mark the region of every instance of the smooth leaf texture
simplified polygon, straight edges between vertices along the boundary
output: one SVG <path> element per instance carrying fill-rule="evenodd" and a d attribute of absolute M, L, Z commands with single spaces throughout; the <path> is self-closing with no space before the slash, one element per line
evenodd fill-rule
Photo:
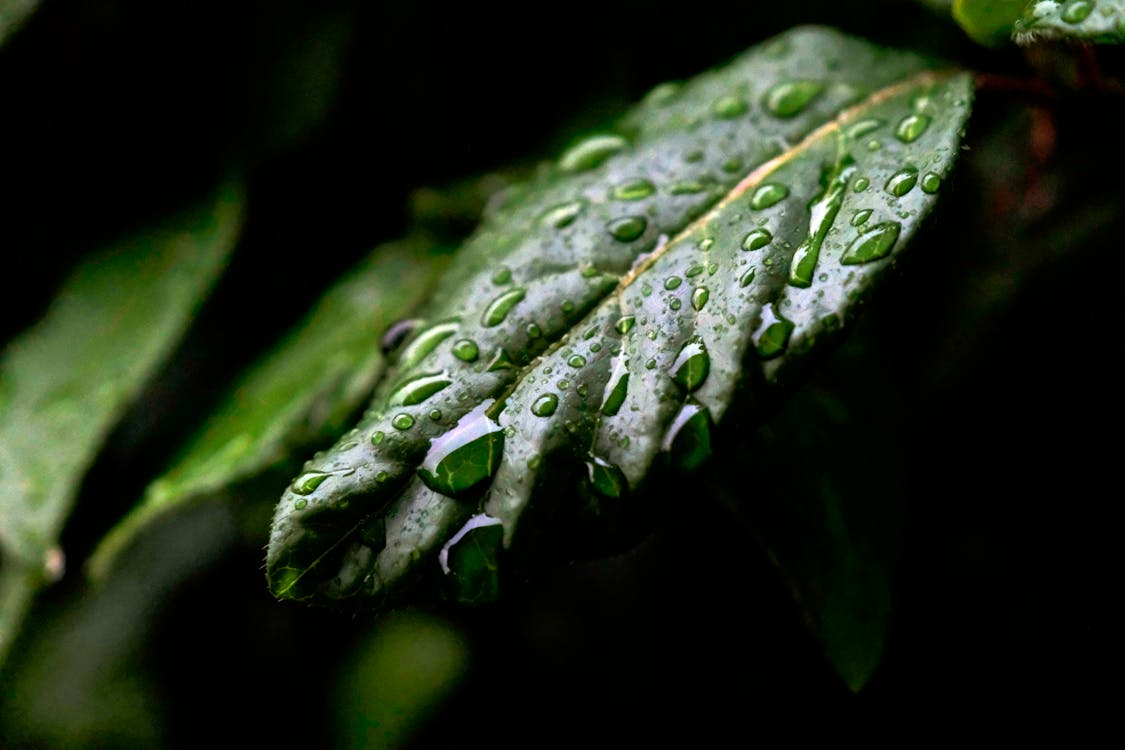
<path fill-rule="evenodd" d="M 1062 39 L 1071 39 L 1104 43 L 1119 43 L 1125 41 L 1125 0 L 1066 0 L 1062 2 L 1051 0 L 1030 0 L 1022 16 L 1015 22 L 1014 39 L 1023 45 L 1043 40 Z"/>
<path fill-rule="evenodd" d="M 78 484 L 110 429 L 188 326 L 194 312 L 222 270 L 238 236 L 243 210 L 242 188 L 229 184 L 205 203 L 150 231 L 142 232 L 85 261 L 64 283 L 43 319 L 12 342 L 0 356 L 0 480 L 6 489 L 0 496 L 0 548 L 6 601 L 0 627 L 0 645 L 10 638 L 33 585 L 61 575 L 63 559 L 54 542 L 70 510 Z M 12 594 L 11 582 L 18 579 L 29 583 L 22 596 Z"/>
<path fill-rule="evenodd" d="M 843 328 L 870 286 L 893 263 L 929 210 L 954 159 L 972 95 L 969 75 L 931 69 L 924 60 L 820 28 L 800 28 L 754 48 L 727 67 L 682 86 L 660 86 L 611 134 L 600 134 L 578 144 L 497 210 L 463 250 L 425 315 L 427 324 L 407 343 L 358 431 L 309 463 L 282 498 L 275 515 L 267 564 L 270 587 L 278 597 L 327 600 L 383 598 L 412 572 L 443 570 L 461 599 L 478 600 L 495 595 L 496 543 L 511 546 L 531 501 L 538 519 L 527 530 L 554 527 L 553 516 L 615 517 L 665 453 L 679 467 L 692 468 L 706 459 L 711 424 L 722 417 L 737 390 L 753 393 L 784 378 L 815 344 Z"/>
<path fill-rule="evenodd" d="M 39 4 L 39 0 L 0 0 L 0 45 L 4 44 L 10 37 L 16 33 L 32 14 Z"/>
<path fill-rule="evenodd" d="M 88 571 L 94 579 L 104 578 L 119 553 L 143 528 L 164 513 L 216 493 L 285 462 L 290 455 L 338 434 L 371 391 L 387 362 L 379 346 L 379 333 L 422 303 L 432 291 L 435 280 L 448 261 L 448 256 L 435 251 L 433 242 L 419 233 L 402 241 L 381 246 L 326 293 L 306 319 L 279 346 L 273 354 L 247 372 L 168 471 L 148 487 L 139 505 L 106 536 L 88 563 Z"/>

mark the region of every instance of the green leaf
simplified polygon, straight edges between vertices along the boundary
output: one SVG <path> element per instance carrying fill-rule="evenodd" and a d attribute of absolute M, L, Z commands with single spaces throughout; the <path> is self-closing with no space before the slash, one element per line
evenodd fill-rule
<path fill-rule="evenodd" d="M 1027 5 L 1027 0 L 955 0 L 952 10 L 954 19 L 978 43 L 993 46 L 997 46 L 1009 41 L 1017 20 L 1023 13 Z"/>
<path fill-rule="evenodd" d="M 139 505 L 103 539 L 89 562 L 88 571 L 97 580 L 105 577 L 120 551 L 157 517 L 180 506 L 203 499 L 285 462 L 289 456 L 339 433 L 374 386 L 387 361 L 377 345 L 378 333 L 411 311 L 429 295 L 438 273 L 444 268 L 449 258 L 433 251 L 433 242 L 420 234 L 380 247 L 329 290 L 307 317 L 271 355 L 248 371 L 181 453 L 170 469 L 148 487 Z"/>
<path fill-rule="evenodd" d="M 267 563 L 270 588 L 279 597 L 326 601 L 387 596 L 411 573 L 431 573 L 457 559 L 491 560 L 491 555 L 458 555 L 457 543 L 483 544 L 488 535 L 457 534 L 501 522 L 509 548 L 529 506 L 540 518 L 525 523 L 529 532 L 562 527 L 568 513 L 608 520 L 632 509 L 629 502 L 662 455 L 683 457 L 688 466 L 700 464 L 711 430 L 740 389 L 755 393 L 787 378 L 813 346 L 843 329 L 874 282 L 888 270 L 927 214 L 955 157 L 972 93 L 968 74 L 935 70 L 912 54 L 888 51 L 824 28 L 800 28 L 756 47 L 726 67 L 680 87 L 660 86 L 612 133 L 602 133 L 570 150 L 535 180 L 521 197 L 497 211 L 465 247 L 424 316 L 429 322 L 404 349 L 359 427 L 360 442 L 344 441 L 314 460 L 281 499 L 275 515 Z M 461 580 L 461 590 L 492 591 L 491 582 Z M 499 575 L 491 562 L 473 569 Z"/>
<path fill-rule="evenodd" d="M 1069 39 L 1106 43 L 1120 43 L 1125 41 L 1125 0 L 1029 0 L 1021 17 L 1015 22 L 1014 37 L 1019 44 L 1029 44 L 1044 40 Z"/>
<path fill-rule="evenodd" d="M 0 47 L 4 44 L 9 38 L 17 32 L 32 14 L 41 0 L 0 0 Z"/>
<path fill-rule="evenodd" d="M 206 202 L 149 231 L 139 233 L 82 263 L 64 283 L 43 320 L 14 340 L 0 356 L 0 478 L 6 489 L 0 496 L 0 551 L 7 581 L 30 575 L 38 585 L 62 573 L 62 552 L 54 545 L 82 477 L 109 431 L 185 331 L 195 311 L 224 266 L 236 240 L 242 220 L 242 189 L 229 184 Z M 12 638 L 15 623 L 5 623 L 0 645 Z"/>

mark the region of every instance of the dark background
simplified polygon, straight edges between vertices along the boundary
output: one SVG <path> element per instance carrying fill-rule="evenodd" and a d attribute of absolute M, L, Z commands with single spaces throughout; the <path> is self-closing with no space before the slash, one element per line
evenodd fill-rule
<path fill-rule="evenodd" d="M 758 427 L 733 416 L 720 433 L 716 458 L 685 486 L 665 482 L 648 541 L 616 558 L 571 563 L 506 581 L 501 604 L 469 610 L 428 602 L 425 610 L 455 625 L 472 657 L 465 679 L 413 736 L 411 748 L 481 741 L 506 746 L 546 737 L 599 744 L 617 733 L 658 738 L 672 728 L 734 734 L 749 744 L 762 726 L 778 725 L 796 738 L 911 715 L 947 726 L 969 716 L 1082 716 L 1087 727 L 1106 718 L 1115 642 L 1108 610 L 1117 583 L 1110 555 L 1119 398 L 1114 356 L 1123 322 L 1116 287 L 1122 276 L 1122 150 L 1110 144 L 1125 122 L 1121 95 L 1090 90 L 1069 49 L 1026 58 L 1015 49 L 981 50 L 941 16 L 907 2 L 692 3 L 677 7 L 642 2 L 535 4 L 161 2 L 49 0 L 0 53 L 0 143 L 4 144 L 2 341 L 36 320 L 72 264 L 83 254 L 200 196 L 233 172 L 248 178 L 249 221 L 231 267 L 166 370 L 118 430 L 88 478 L 63 540 L 73 571 L 42 598 L 28 631 L 46 629 L 84 598 L 79 561 L 158 473 L 233 375 L 264 353 L 335 277 L 377 244 L 406 230 L 412 191 L 558 153 L 576 134 L 608 122 L 660 81 L 689 77 L 792 25 L 818 23 L 1021 79 L 1039 71 L 1063 92 L 1053 99 L 1002 90 L 981 92 L 956 177 L 899 278 L 871 303 L 853 340 L 827 360 L 807 388 L 846 404 L 848 417 L 812 466 L 769 466 Z M 126 668 L 144 677 L 159 745 L 186 748 L 216 741 L 320 747 L 335 741 L 331 686 L 373 619 L 274 603 L 263 585 L 261 528 L 231 532 L 197 572 L 173 577 L 137 632 Z M 884 660 L 866 689 L 853 696 L 838 679 L 764 551 L 717 499 L 725 494 L 768 506 L 809 490 L 792 477 L 838 464 L 850 466 L 853 503 L 879 491 L 895 500 L 894 602 Z M 130 729 L 73 731 L 50 697 L 61 728 L 39 729 L 5 715 L 14 744 L 133 746 Z M 1120 53 L 1098 51 L 1106 76 L 1121 71 Z M 2 695 L 19 707 L 18 682 Z"/>

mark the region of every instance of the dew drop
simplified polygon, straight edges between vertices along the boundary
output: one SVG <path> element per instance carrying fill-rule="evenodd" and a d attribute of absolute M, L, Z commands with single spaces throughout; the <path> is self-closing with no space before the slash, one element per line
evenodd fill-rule
<path fill-rule="evenodd" d="M 404 413 L 400 413 L 393 418 L 391 423 L 393 427 L 399 430 L 408 430 L 414 425 L 415 421 L 411 415 Z"/>
<path fill-rule="evenodd" d="M 927 172 L 922 178 L 921 183 L 921 187 L 924 192 L 928 194 L 933 194 L 939 191 L 941 184 L 941 178 L 939 174 L 932 172 Z"/>
<path fill-rule="evenodd" d="M 618 365 L 619 371 L 615 368 L 616 379 L 611 377 L 611 383 L 601 408 L 602 415 L 613 416 L 618 413 L 626 397 L 628 389 L 629 375 L 626 362 L 622 361 Z"/>
<path fill-rule="evenodd" d="M 553 393 L 547 393 L 538 397 L 531 406 L 530 409 L 533 414 L 540 417 L 549 417 L 555 413 L 559 402 L 557 395 Z"/>
<path fill-rule="evenodd" d="M 778 117 L 787 118 L 795 116 L 805 109 L 823 90 L 823 85 L 819 82 L 808 80 L 801 80 L 775 84 L 764 94 L 763 103 L 764 107 Z"/>
<path fill-rule="evenodd" d="M 458 359 L 465 362 L 473 362 L 477 360 L 479 356 L 479 348 L 477 344 L 470 339 L 460 339 L 452 344 L 452 353 Z"/>
<path fill-rule="evenodd" d="M 772 234 L 768 229 L 762 228 L 758 228 L 748 233 L 742 243 L 742 249 L 748 251 L 755 251 L 769 244 L 772 240 Z"/>
<path fill-rule="evenodd" d="M 690 267 L 686 270 L 684 275 L 689 278 L 696 276 L 700 274 L 705 270 L 704 266 L 696 264 Z"/>
<path fill-rule="evenodd" d="M 440 550 L 438 557 L 441 568 L 446 577 L 444 584 L 446 595 L 451 599 L 461 604 L 481 604 L 496 601 L 500 595 L 499 561 L 503 546 L 503 527 L 499 519 L 483 514 L 479 514 L 469 519 Z"/>
<path fill-rule="evenodd" d="M 903 197 L 912 190 L 916 184 L 918 179 L 918 170 L 913 167 L 906 167 L 889 178 L 885 186 L 885 190 L 889 193 L 897 197 Z"/>
<path fill-rule="evenodd" d="M 542 330 L 540 326 L 534 323 L 530 323 L 525 329 L 528 337 L 532 339 L 538 338 L 542 336 Z"/>
<path fill-rule="evenodd" d="M 299 495 L 308 495 L 315 491 L 331 474 L 319 471 L 314 471 L 302 474 L 295 479 L 291 486 L 292 492 Z"/>
<path fill-rule="evenodd" d="M 670 195 L 688 195 L 697 194 L 703 192 L 707 189 L 702 182 L 690 181 L 682 181 L 674 183 L 667 188 Z"/>
<path fill-rule="evenodd" d="M 370 442 L 374 445 L 379 445 L 384 441 L 385 437 L 385 433 L 382 431 L 376 431 L 371 435 Z"/>
<path fill-rule="evenodd" d="M 443 341 L 455 333 L 460 322 L 455 319 L 438 323 L 424 330 L 406 347 L 401 356 L 399 362 L 401 369 L 408 369 L 414 366 L 427 356 Z"/>
<path fill-rule="evenodd" d="M 703 287 L 699 287 L 693 290 L 691 298 L 692 307 L 697 311 L 701 311 L 706 304 L 709 298 L 709 292 L 707 288 Z"/>
<path fill-rule="evenodd" d="M 902 143 L 910 143 L 918 139 L 927 129 L 932 121 L 930 117 L 924 114 L 910 114 L 903 118 L 898 124 L 895 131 L 895 135 Z"/>
<path fill-rule="evenodd" d="M 851 138 L 857 140 L 869 134 L 880 127 L 885 123 L 881 120 L 872 118 L 868 118 L 857 121 L 847 128 L 847 135 Z"/>
<path fill-rule="evenodd" d="M 492 282 L 497 285 L 504 285 L 510 282 L 512 278 L 512 274 L 511 269 L 505 266 L 501 266 L 492 274 L 491 279 Z"/>
<path fill-rule="evenodd" d="M 635 240 L 642 236 L 647 226 L 647 220 L 641 216 L 630 216 L 617 219 L 608 223 L 606 226 L 612 237 L 616 240 L 622 242 L 630 242 Z"/>
<path fill-rule="evenodd" d="M 387 406 L 408 406 L 422 403 L 451 384 L 445 372 L 423 374 L 409 378 L 393 389 L 387 400 Z"/>
<path fill-rule="evenodd" d="M 301 510 L 305 508 L 308 504 L 308 500 L 305 498 L 299 498 L 294 504 L 294 508 L 297 510 Z"/>
<path fill-rule="evenodd" d="M 695 391 L 703 384 L 708 376 L 710 368 L 710 359 L 706 347 L 699 338 L 694 338 L 683 345 L 676 359 L 672 365 L 672 379 L 688 392 Z"/>
<path fill-rule="evenodd" d="M 496 353 L 486 369 L 489 372 L 515 368 L 516 366 L 508 353 L 505 349 L 499 349 Z"/>
<path fill-rule="evenodd" d="M 628 146 L 628 142 L 623 137 L 616 135 L 603 134 L 592 136 L 576 144 L 566 151 L 559 159 L 558 166 L 562 171 L 571 173 L 586 171 L 598 167 L 609 158 Z"/>
<path fill-rule="evenodd" d="M 870 180 L 866 177 L 860 177 L 855 181 L 853 189 L 854 189 L 854 192 L 859 193 L 864 192 L 868 188 L 870 184 Z"/>
<path fill-rule="evenodd" d="M 554 206 L 543 213 L 540 219 L 542 224 L 558 229 L 568 226 L 574 222 L 584 209 L 585 201 L 579 199 Z M 495 276 L 492 281 L 496 281 Z"/>
<path fill-rule="evenodd" d="M 740 97 L 727 95 L 729 96 L 722 96 L 713 103 L 712 110 L 715 116 L 721 119 L 733 119 L 744 115 L 749 109 L 748 103 Z"/>
<path fill-rule="evenodd" d="M 1094 0 L 1069 0 L 1062 10 L 1061 17 L 1064 22 L 1071 24 L 1077 24 L 1087 19 L 1090 15 L 1094 8 L 1095 4 Z"/>
<path fill-rule="evenodd" d="M 619 318 L 614 325 L 614 329 L 618 334 L 623 335 L 627 334 L 635 326 L 635 316 L 630 315 Z"/>
<path fill-rule="evenodd" d="M 850 222 L 853 227 L 857 227 L 865 223 L 872 214 L 872 209 L 863 209 L 855 212 Z"/>
<path fill-rule="evenodd" d="M 575 354 L 567 360 L 568 365 L 573 368 L 580 368 L 586 365 L 586 359 L 581 355 Z"/>
<path fill-rule="evenodd" d="M 618 499 L 624 496 L 629 489 L 627 479 L 620 468 L 600 457 L 590 454 L 589 459 L 586 463 L 590 485 L 597 494 L 608 499 Z"/>
<path fill-rule="evenodd" d="M 779 183 L 766 183 L 759 186 L 754 192 L 750 200 L 751 209 L 760 210 L 774 206 L 789 195 L 789 190 L 786 186 Z"/>
<path fill-rule="evenodd" d="M 847 247 L 840 260 L 842 264 L 850 265 L 866 263 L 882 258 L 889 254 L 900 234 L 901 226 L 898 222 L 887 222 L 875 226 L 869 231 L 859 236 Z"/>
<path fill-rule="evenodd" d="M 769 359 L 780 355 L 785 349 L 794 326 L 792 322 L 783 318 L 774 311 L 772 304 L 766 304 L 762 311 L 762 322 L 755 334 L 754 339 L 757 352 L 762 359 Z"/>
<path fill-rule="evenodd" d="M 615 199 L 626 201 L 634 201 L 646 198 L 652 195 L 656 189 L 652 182 L 643 178 L 637 178 L 626 182 L 619 185 L 614 189 L 612 194 Z"/>
<path fill-rule="evenodd" d="M 512 308 L 526 296 L 526 291 L 522 288 L 513 288 L 503 293 L 490 302 L 483 313 L 481 321 L 484 327 L 494 327 L 503 322 Z"/>
<path fill-rule="evenodd" d="M 752 268 L 747 271 L 741 276 L 739 281 L 740 287 L 745 287 L 751 284 L 755 277 L 756 269 Z"/>
<path fill-rule="evenodd" d="M 500 464 L 504 442 L 504 429 L 488 415 L 487 410 L 494 402 L 490 398 L 462 417 L 452 429 L 431 441 L 430 449 L 417 471 L 423 482 L 432 490 L 453 497 L 465 494 L 494 475 Z"/>
<path fill-rule="evenodd" d="M 682 279 L 676 276 L 672 276 L 667 278 L 664 282 L 664 288 L 667 290 L 673 290 L 679 287 L 682 283 Z"/>
<path fill-rule="evenodd" d="M 677 414 L 665 435 L 662 444 L 663 450 L 669 454 L 674 465 L 681 470 L 690 471 L 702 465 L 711 454 L 711 421 L 709 411 L 701 404 L 693 399 L 689 399 Z"/>

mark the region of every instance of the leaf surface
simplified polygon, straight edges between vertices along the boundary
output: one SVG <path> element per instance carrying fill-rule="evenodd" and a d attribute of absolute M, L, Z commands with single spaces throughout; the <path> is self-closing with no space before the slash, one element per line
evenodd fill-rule
<path fill-rule="evenodd" d="M 1014 37 L 1020 44 L 1028 44 L 1043 40 L 1070 39 L 1103 43 L 1120 43 L 1125 41 L 1125 0 L 1066 0 L 1062 2 L 1051 0 L 1031 0 L 1015 24 Z"/>
<path fill-rule="evenodd" d="M 94 579 L 104 578 L 123 547 L 156 518 L 187 503 L 195 502 L 285 462 L 292 453 L 339 434 L 373 388 L 387 361 L 379 346 L 379 334 L 424 301 L 449 257 L 434 251 L 433 242 L 420 234 L 380 247 L 330 289 L 302 323 L 279 346 L 275 352 L 249 370 L 186 447 L 170 469 L 148 487 L 139 505 L 102 540 L 87 566 Z"/>
<path fill-rule="evenodd" d="M 6 489 L 0 496 L 0 551 L 7 581 L 27 578 L 40 583 L 62 574 L 62 557 L 55 541 L 72 505 L 80 481 L 110 429 L 187 328 L 195 310 L 223 268 L 237 238 L 242 219 L 243 198 L 241 188 L 229 184 L 204 203 L 149 231 L 141 232 L 88 259 L 64 282 L 43 320 L 15 339 L 0 355 L 0 480 Z M 0 633 L 0 644 L 12 636 L 10 630 Z"/>
<path fill-rule="evenodd" d="M 4 44 L 8 39 L 18 31 L 33 13 L 39 4 L 39 0 L 0 0 L 0 47 Z"/>
<path fill-rule="evenodd" d="M 970 77 L 823 28 L 799 28 L 754 48 L 728 66 L 684 85 L 659 87 L 612 132 L 578 143 L 489 219 L 463 249 L 424 317 L 428 323 L 408 342 L 359 427 L 360 442 L 349 438 L 310 462 L 281 499 L 275 516 L 266 570 L 276 596 L 325 600 L 383 597 L 416 570 L 443 570 L 469 600 L 494 595 L 497 566 L 488 545 L 511 546 L 531 507 L 540 518 L 528 528 L 547 528 L 558 512 L 606 518 L 627 507 L 659 458 L 689 470 L 706 460 L 711 430 L 738 391 L 756 392 L 782 380 L 816 344 L 842 329 L 872 283 L 891 266 L 931 207 L 954 159 L 972 95 Z"/>

